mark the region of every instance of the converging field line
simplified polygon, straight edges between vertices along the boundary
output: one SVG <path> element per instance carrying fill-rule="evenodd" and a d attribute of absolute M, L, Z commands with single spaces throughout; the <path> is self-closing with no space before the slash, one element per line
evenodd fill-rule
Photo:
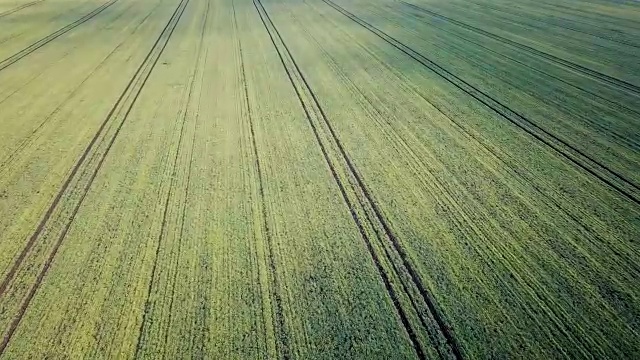
<path fill-rule="evenodd" d="M 7 169 L 18 157 L 22 151 L 35 141 L 40 136 L 39 132 L 51 121 L 69 100 L 73 98 L 92 77 L 97 71 L 107 65 L 108 61 L 125 43 L 128 39 L 125 35 L 122 39 L 83 79 L 65 98 L 50 114 L 45 117 L 42 122 L 9 153 L 4 159 L 0 160 L 0 177 L 3 173 L 3 169 Z M 158 5 L 135 26 L 128 35 L 134 34 L 148 19 L 159 5 Z"/>
<path fill-rule="evenodd" d="M 134 105 L 168 43 L 179 20 L 189 0 L 182 0 L 144 59 L 94 136 L 78 160 L 34 232 L 0 285 L 0 299 L 4 296 L 9 285 L 15 276 L 18 270 L 47 225 L 54 211 L 60 203 L 63 196 L 70 191 L 70 185 L 87 159 L 110 120 L 122 114 L 122 118 L 115 131 L 108 143 L 106 148 L 92 172 L 85 186 L 81 190 L 81 195 L 48 257 L 27 295 L 22 302 L 20 308 L 3 337 L 0 347 L 0 355 L 2 355 L 25 313 L 31 301 L 41 284 L 70 228 L 72 223 L 92 184 Z"/>
<path fill-rule="evenodd" d="M 424 8 L 420 6 L 400 0 L 401 3 L 440 19 L 444 20 L 477 33 L 520 49 L 532 54 L 568 68 L 606 83 L 628 90 L 636 95 L 640 95 L 640 87 L 633 84 L 602 73 L 548 53 L 506 38 L 489 32 L 479 28 L 445 16 Z"/>
<path fill-rule="evenodd" d="M 390 281 L 378 258 L 359 218 L 352 204 L 347 195 L 344 187 L 337 174 L 333 164 L 330 159 L 326 149 L 319 136 L 317 128 L 309 118 L 309 112 L 295 84 L 289 69 L 286 64 L 282 54 L 276 44 L 272 34 L 268 27 L 258 6 L 259 3 L 254 0 L 254 4 L 277 52 L 289 79 L 304 110 L 324 157 L 337 184 L 344 200 L 357 226 L 361 236 L 365 241 L 367 248 L 380 275 L 387 291 L 401 319 L 401 321 L 411 340 L 413 346 L 419 358 L 424 359 L 425 355 L 410 324 L 405 312 L 401 307 L 399 299 L 391 285 Z"/>
<path fill-rule="evenodd" d="M 207 11 L 203 24 L 196 61 L 188 89 L 181 116 L 181 122 L 175 154 L 171 167 L 171 175 L 169 183 L 169 187 L 163 207 L 162 219 L 160 229 L 158 233 L 157 242 L 152 268 L 151 275 L 147 289 L 145 303 L 142 320 L 139 327 L 135 354 L 133 358 L 140 358 L 140 354 L 143 348 L 145 337 L 145 329 L 149 322 L 148 317 L 151 313 L 151 309 L 153 304 L 151 297 L 153 285 L 157 280 L 158 273 L 157 273 L 160 254 L 167 227 L 168 214 L 172 198 L 178 179 L 178 161 L 183 141 L 189 105 L 196 81 L 196 73 L 200 65 L 202 50 L 203 46 L 204 30 L 207 23 L 208 15 Z M 175 28 L 180 17 L 188 4 L 189 0 L 183 0 L 179 5 L 180 12 L 171 32 Z M 182 240 L 181 235 L 178 239 L 178 249 L 176 257 L 176 264 L 179 260 L 180 251 Z M 173 295 L 170 297 L 169 314 L 171 317 L 173 305 Z M 172 292 L 175 290 L 175 283 L 178 270 L 174 265 L 175 272 Z M 165 344 L 168 336 L 168 330 L 165 336 Z M 185 206 L 182 210 L 184 215 Z M 180 7 L 184 2 L 184 7 Z M 191 166 L 188 167 L 190 172 Z M 183 228 L 181 225 L 181 232 Z"/>
<path fill-rule="evenodd" d="M 544 75 L 573 88 L 597 98 L 616 108 L 633 113 L 638 116 L 640 116 L 640 111 L 627 106 L 623 103 L 616 102 L 609 99 L 594 91 L 572 83 L 558 76 L 526 63 L 503 53 L 490 48 L 470 38 L 436 25 L 434 24 L 429 24 L 434 27 L 435 27 L 448 34 L 479 47 L 488 52 L 495 54 L 527 68 L 529 70 Z M 401 1 L 405 5 L 414 9 L 416 9 L 415 5 Z M 419 9 L 417 10 L 422 12 L 425 10 Z"/>
<path fill-rule="evenodd" d="M 321 137 L 317 126 L 312 119 L 317 117 L 326 127 L 330 136 L 330 140 L 339 151 L 339 156 L 345 164 L 344 170 L 353 181 L 349 181 L 352 189 L 366 214 L 366 219 L 379 236 L 377 228 L 382 229 L 383 235 L 398 254 L 411 282 L 420 294 L 428 310 L 435 321 L 441 334 L 445 339 L 454 358 L 459 359 L 463 358 L 461 349 L 454 336 L 452 331 L 435 305 L 435 301 L 425 288 L 417 272 L 411 263 L 406 252 L 392 231 L 378 206 L 352 162 L 327 117 L 317 98 L 281 36 L 268 14 L 259 0 L 254 0 L 254 4 L 268 33 L 311 127 L 317 142 L 333 177 L 338 186 L 344 201 L 354 221 L 378 271 L 416 351 L 419 358 L 427 358 L 412 327 L 386 272 L 383 267 L 364 228 L 364 223 L 361 219 L 347 193 L 346 187 L 340 179 L 337 168 L 333 163 Z M 397 264 L 389 257 L 388 262 L 393 263 L 393 268 L 398 272 Z M 283 51 L 278 47 L 275 36 L 282 45 Z M 307 103 L 302 97 L 311 97 L 311 102 Z M 369 214 L 367 209 L 371 209 L 374 214 Z M 287 61 L 293 65 L 288 67 Z M 402 279 L 401 273 L 396 275 Z M 309 93 L 303 96 L 301 92 Z M 412 294 L 406 293 L 410 298 Z M 294 78 L 301 79 L 297 82 Z"/>
<path fill-rule="evenodd" d="M 592 175 L 636 204 L 640 204 L 640 187 L 620 174 L 601 163 L 528 119 L 452 73 L 393 37 L 341 7 L 330 0 L 321 0 L 334 9 L 421 64 L 499 115 L 543 143 L 578 167 Z"/>
<path fill-rule="evenodd" d="M 63 27 L 28 46 L 15 54 L 1 61 L 0 62 L 0 71 L 5 69 L 44 46 L 61 36 L 93 18 L 120 0 L 110 0 L 110 1 L 102 5 L 73 22 Z"/>
<path fill-rule="evenodd" d="M 8 10 L 4 12 L 0 13 L 0 18 L 4 17 L 17 12 L 28 7 L 35 5 L 44 1 L 46 0 L 37 0 L 27 3 L 23 4 L 15 8 Z"/>
<path fill-rule="evenodd" d="M 290 345 L 285 322 L 282 296 L 280 293 L 280 281 L 276 269 L 275 254 L 273 248 L 273 238 L 268 221 L 266 206 L 267 205 L 264 189 L 264 179 L 260 157 L 258 152 L 255 127 L 249 99 L 243 52 L 239 37 L 237 43 L 240 59 L 241 75 L 241 79 L 250 132 L 251 145 L 255 162 L 258 179 L 258 187 L 262 211 L 261 215 L 262 219 L 262 225 L 267 242 L 267 251 L 268 255 L 271 284 L 275 308 L 273 319 L 273 325 L 276 336 L 275 343 L 276 353 L 284 359 L 287 360 L 292 358 Z M 237 21 L 234 2 L 232 4 L 234 25 L 237 32 Z M 260 16 L 262 21 L 262 15 L 258 12 Z"/>

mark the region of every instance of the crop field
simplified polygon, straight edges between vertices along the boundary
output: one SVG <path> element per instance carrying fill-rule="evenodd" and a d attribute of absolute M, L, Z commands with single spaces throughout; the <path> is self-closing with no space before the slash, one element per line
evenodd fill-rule
<path fill-rule="evenodd" d="M 615 0 L 0 0 L 0 359 L 196 358 L 201 359 L 640 359 L 640 2 Z"/>

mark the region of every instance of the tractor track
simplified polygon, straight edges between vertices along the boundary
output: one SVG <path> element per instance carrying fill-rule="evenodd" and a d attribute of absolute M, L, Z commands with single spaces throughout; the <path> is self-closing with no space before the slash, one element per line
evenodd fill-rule
<path fill-rule="evenodd" d="M 594 37 L 603 40 L 613 42 L 618 44 L 636 48 L 640 48 L 640 45 L 627 41 L 610 37 L 603 36 L 596 33 L 586 31 L 576 27 L 567 24 L 565 23 L 580 24 L 586 25 L 584 23 L 573 19 L 565 19 L 550 15 L 546 19 L 543 15 L 537 14 L 529 18 L 533 23 L 522 22 L 523 14 L 512 10 L 502 9 L 498 7 L 474 2 L 475 5 L 488 9 L 491 9 L 495 13 L 507 14 L 509 16 L 519 18 L 518 22 L 513 20 L 513 24 L 526 26 L 534 28 L 540 29 L 542 24 L 566 30 L 570 30 L 574 32 Z M 565 24 L 561 24 L 564 20 Z M 473 10 L 477 12 L 479 10 Z"/>
<path fill-rule="evenodd" d="M 410 302 L 413 308 L 416 313 L 423 328 L 427 330 L 429 340 L 434 344 L 439 344 L 438 335 L 433 332 L 429 323 L 434 320 L 422 313 L 420 305 L 413 296 L 408 296 Z M 307 32 L 307 36 L 312 39 L 327 59 L 330 59 L 330 65 L 339 75 L 343 81 L 349 81 L 348 78 L 338 66 L 334 59 L 314 36 Z M 378 242 L 381 246 L 387 259 L 393 259 L 394 255 L 384 244 L 385 240 L 385 236 L 377 227 L 375 231 Z M 400 282 L 403 291 L 407 294 L 412 294 L 411 286 L 406 280 L 401 278 Z M 395 274 L 402 274 L 404 270 L 399 267 L 395 261 L 390 261 L 390 264 Z M 439 346 L 434 346 L 440 359 L 447 359 L 447 353 Z M 356 87 L 354 87 L 359 94 L 367 99 L 368 105 L 375 107 L 373 103 Z M 376 223 L 369 212 L 365 212 L 365 215 L 370 224 Z M 361 198 L 358 198 L 358 202 L 364 210 L 366 205 Z M 327 21 L 331 21 L 322 14 L 319 15 Z M 303 27 L 305 26 L 299 23 Z"/>
<path fill-rule="evenodd" d="M 46 0 L 37 0 L 24 4 L 20 5 L 15 8 L 0 13 L 0 18 L 10 15 L 24 9 L 42 2 Z"/>
<path fill-rule="evenodd" d="M 5 96 L 0 101 L 0 105 L 9 99 L 17 93 L 23 90 L 35 81 L 40 79 L 43 75 L 55 65 L 61 62 L 75 54 L 74 50 L 77 50 L 78 46 L 74 46 L 54 62 L 50 63 L 45 66 L 40 67 L 27 81 L 23 83 Z M 113 22 L 119 19 L 126 14 L 129 9 L 133 7 L 133 5 L 129 5 L 131 6 L 126 7 L 121 14 L 114 18 L 111 22 Z M 111 24 L 107 24 L 98 30 L 104 30 L 108 28 Z M 143 23 L 153 12 L 152 10 L 142 21 Z M 120 43 L 121 44 L 127 40 L 125 36 Z M 140 27 L 141 23 L 136 26 L 136 29 Z M 157 4 L 154 10 L 159 6 Z M 132 33 L 136 31 L 134 30 Z"/>
<path fill-rule="evenodd" d="M 610 100 L 599 94 L 572 83 L 548 72 L 526 63 L 504 53 L 493 49 L 476 41 L 452 31 L 430 23 L 429 25 L 447 34 L 478 47 L 487 52 L 508 60 L 528 69 L 528 71 L 540 74 L 584 93 L 591 97 L 596 98 L 614 109 L 632 114 L 640 117 L 640 111 L 628 107 L 621 103 Z M 589 123 L 599 128 L 599 131 L 607 132 L 612 138 L 621 143 L 634 149 L 640 149 L 640 144 L 619 131 L 611 129 L 597 122 L 595 122 L 580 114 L 572 115 L 586 123 Z M 422 16 L 410 12 L 400 12 L 404 15 L 415 17 L 418 22 Z M 544 101 L 548 101 L 540 97 L 536 93 L 526 90 L 525 93 L 535 98 Z M 560 108 L 563 108 L 563 104 L 552 100 L 550 101 Z M 502 80 L 516 87 L 520 86 L 510 82 L 510 80 Z"/>
<path fill-rule="evenodd" d="M 604 12 L 597 12 L 583 8 L 574 8 L 564 5 L 552 2 L 553 3 L 543 2 L 536 2 L 536 6 L 548 9 L 552 11 L 558 11 L 566 15 L 573 16 L 578 16 L 593 20 L 595 16 L 598 21 L 602 21 L 604 23 L 617 22 L 622 25 L 630 27 L 631 29 L 640 30 L 640 22 L 629 19 L 620 18 L 618 17 L 609 15 Z M 575 13 L 579 13 L 579 15 Z M 557 10 L 562 9 L 564 10 Z"/>
<path fill-rule="evenodd" d="M 255 0 L 254 5 L 259 14 L 264 26 L 268 33 L 281 61 L 291 83 L 302 106 L 325 160 L 328 165 L 333 178 L 338 186 L 342 196 L 359 231 L 361 236 L 364 240 L 367 248 L 380 275 L 387 291 L 399 315 L 404 328 L 408 334 L 413 346 L 421 360 L 426 358 L 420 345 L 416 335 L 403 308 L 401 307 L 399 298 L 391 284 L 391 282 L 378 257 L 359 217 L 349 197 L 347 196 L 345 186 L 340 179 L 334 166 L 328 155 L 328 151 L 320 138 L 318 130 L 310 118 L 309 110 L 302 97 L 296 85 L 290 70 L 287 65 L 280 51 L 270 30 L 265 21 L 261 11 Z"/>
<path fill-rule="evenodd" d="M 258 181 L 258 191 L 261 204 L 261 211 L 262 225 L 267 242 L 268 265 L 271 273 L 270 279 L 272 284 L 270 284 L 274 299 L 274 314 L 272 318 L 274 332 L 276 335 L 275 344 L 275 352 L 285 360 L 292 358 L 291 350 L 284 317 L 283 299 L 280 293 L 280 286 L 278 275 L 276 268 L 275 254 L 273 248 L 273 239 L 268 222 L 266 206 L 267 204 L 264 189 L 264 178 L 259 154 L 257 144 L 254 118 L 251 110 L 251 106 L 245 68 L 244 57 L 240 39 L 237 33 L 237 18 L 234 4 L 232 1 L 234 31 L 236 31 L 238 49 L 240 60 L 240 75 L 243 91 L 244 100 L 249 126 L 250 145 L 255 163 Z M 264 296 L 261 289 L 261 296 Z M 266 319 L 263 314 L 263 321 Z"/>
<path fill-rule="evenodd" d="M 3 354 L 11 338 L 18 326 L 36 292 L 39 288 L 72 224 L 74 219 L 102 165 L 140 94 L 168 43 L 179 20 L 189 0 L 182 0 L 144 59 L 94 136 L 76 163 L 56 196 L 16 260 L 0 285 L 0 300 L 4 296 L 11 282 L 32 248 L 43 233 L 49 222 L 55 222 L 52 218 L 53 213 L 61 202 L 63 196 L 71 194 L 75 188 L 70 186 L 73 180 L 82 177 L 77 175 L 93 150 L 108 124 L 120 120 L 94 169 L 87 169 L 85 173 L 91 173 L 84 187 L 79 188 L 80 198 L 74 206 L 42 268 L 39 272 L 35 282 L 29 290 L 12 322 L 6 331 L 0 344 L 0 356 Z M 76 187 L 83 184 L 75 183 Z"/>
<path fill-rule="evenodd" d="M 429 24 L 432 26 L 455 37 L 479 47 L 486 51 L 497 55 L 514 62 L 526 68 L 531 71 L 541 74 L 589 95 L 599 99 L 602 101 L 619 110 L 629 112 L 640 117 L 640 110 L 634 109 L 623 104 L 608 99 L 594 91 L 592 91 L 563 79 L 560 77 L 552 74 L 541 69 L 523 62 L 502 52 L 493 49 L 469 38 L 456 33 L 441 27 L 434 24 Z M 419 15 L 408 13 L 407 14 L 417 18 L 418 22 L 420 18 Z M 410 8 L 412 4 L 401 2 Z"/>
<path fill-rule="evenodd" d="M 199 281 L 202 273 L 209 274 L 206 261 L 202 261 L 201 255 L 199 252 L 197 256 L 200 262 L 199 266 L 200 272 L 196 276 L 198 280 L 195 291 L 202 300 L 196 311 L 197 315 L 193 318 L 192 328 L 200 330 L 200 334 L 192 337 L 190 342 L 191 348 L 195 350 L 194 358 L 199 359 L 205 359 L 205 342 L 202 340 L 208 336 L 209 327 L 208 325 L 209 312 L 207 304 L 208 294 L 207 290 L 202 290 L 203 286 L 200 283 L 211 284 L 210 280 L 203 282 Z M 200 84 L 194 123 L 189 158 L 189 164 L 187 172 L 187 178 L 184 195 L 185 199 L 185 210 L 182 214 L 182 224 L 180 232 L 182 238 L 184 231 L 184 226 L 187 216 L 186 205 L 189 201 L 189 191 L 191 188 L 192 175 L 194 166 L 196 143 L 199 133 L 197 131 L 201 121 L 201 110 L 203 95 L 202 89 L 204 81 L 203 80 Z M 204 49 L 204 62 L 202 66 L 202 75 L 204 80 L 208 63 L 209 56 L 209 49 L 207 45 Z M 206 15 L 205 21 L 208 25 L 210 14 L 209 15 L 211 1 L 207 0 Z M 207 31 L 206 26 L 203 30 Z M 203 33 L 203 40 L 205 36 Z"/>
<path fill-rule="evenodd" d="M 194 124 L 194 131 L 192 136 L 189 157 L 189 164 L 187 167 L 187 173 L 183 196 L 184 200 L 181 212 L 180 223 L 178 255 L 182 247 L 182 241 L 185 231 L 185 226 L 187 215 L 187 207 L 189 191 L 191 184 L 191 180 L 193 167 L 195 147 L 198 123 L 200 118 L 199 113 L 196 113 Z M 205 34 L 209 21 L 210 1 L 208 0 L 205 10 L 205 19 L 201 30 L 199 47 L 198 52 L 198 58 L 195 67 L 189 97 L 190 98 L 194 87 L 198 69 L 206 66 L 199 63 L 204 59 L 205 65 L 208 52 L 205 48 L 204 44 Z M 175 287 L 177 282 L 178 266 L 178 260 L 176 260 L 175 266 L 176 270 L 174 274 L 172 292 L 169 307 L 169 316 L 168 327 L 171 328 L 173 310 L 175 293 Z M 164 343 L 167 344 L 169 332 L 168 330 L 165 335 Z M 185 108 L 185 117 L 187 112 Z M 162 356 L 166 357 L 166 353 Z"/>
<path fill-rule="evenodd" d="M 543 190 L 539 188 L 526 172 L 522 172 L 520 167 L 516 164 L 506 155 L 486 142 L 482 137 L 466 128 L 464 123 L 449 115 L 447 111 L 431 101 L 417 89 L 413 90 L 426 102 L 430 104 L 466 136 L 470 140 L 474 142 L 494 157 L 498 161 L 504 165 L 506 170 L 517 178 L 521 184 L 527 184 L 533 187 L 539 196 L 546 198 L 549 202 L 555 206 L 557 210 L 576 223 L 585 233 L 589 232 L 587 224 L 577 216 L 566 210 L 562 206 L 558 201 Z M 449 214 L 454 215 L 450 218 L 458 229 L 469 229 L 468 238 L 479 238 L 483 236 L 480 231 L 469 223 L 469 221 L 459 207 L 450 205 L 455 204 L 455 196 L 447 189 L 441 181 L 434 177 L 427 181 L 431 184 L 435 184 L 441 194 L 445 194 L 448 200 L 443 201 L 435 197 L 434 200 Z M 563 320 L 562 315 L 552 311 L 548 314 L 555 320 L 553 322 L 555 330 L 569 338 L 574 337 L 567 332 L 567 329 L 560 325 Z M 524 287 L 541 302 L 549 301 L 535 287 L 518 277 Z M 333 70 L 337 72 L 345 81 L 348 76 L 340 70 L 332 56 L 323 49 L 323 52 L 334 66 Z M 373 102 L 354 85 L 354 90 L 359 92 L 366 100 L 370 106 L 378 111 L 374 101 Z M 396 70 L 389 68 L 401 83 L 409 81 Z M 494 255 L 481 250 L 475 249 L 483 259 L 491 259 Z M 610 249 L 613 253 L 626 261 L 632 261 L 615 249 Z M 511 296 L 517 298 L 516 293 L 511 291 L 511 288 L 503 281 Z M 332 21 L 321 14 L 323 25 Z M 535 319 L 533 312 L 529 310 L 527 315 L 532 319 Z M 322 44 L 316 40 L 316 45 L 322 49 Z M 402 135 L 396 134 L 400 138 L 400 142 L 403 142 Z M 389 139 L 393 144 L 397 141 Z M 574 338 L 574 341 L 580 341 L 578 336 L 578 339 Z M 383 64 L 387 64 L 380 60 L 378 60 Z M 352 37 L 351 41 L 356 41 Z M 632 270 L 637 272 L 637 268 Z M 414 308 L 417 308 L 414 302 Z M 416 159 L 419 164 L 420 160 Z"/>
<path fill-rule="evenodd" d="M 132 31 L 122 38 L 122 40 L 89 72 L 78 85 L 76 85 L 73 89 L 51 113 L 33 130 L 9 153 L 9 155 L 0 161 L 0 177 L 4 175 L 4 170 L 15 161 L 22 151 L 39 138 L 40 132 L 54 116 L 58 114 L 65 105 L 79 92 L 86 82 L 90 80 L 95 73 L 106 65 L 109 59 L 123 46 L 125 42 L 129 40 L 131 35 L 135 33 L 147 20 L 155 11 L 157 9 L 157 5 L 153 10 L 138 23 Z M 21 88 L 15 91 L 17 92 L 23 89 Z"/>
<path fill-rule="evenodd" d="M 583 66 L 562 58 L 552 55 L 548 53 L 484 30 L 457 20 L 453 19 L 416 5 L 400 0 L 400 2 L 432 16 L 459 26 L 466 29 L 512 46 L 549 61 L 565 67 L 582 74 L 591 77 L 600 81 L 628 91 L 636 96 L 640 96 L 640 86 L 630 83 Z"/>
<path fill-rule="evenodd" d="M 251 144 L 258 177 L 258 186 L 262 212 L 261 217 L 263 221 L 262 225 L 265 232 L 265 236 L 267 241 L 268 265 L 271 274 L 270 278 L 275 307 L 274 316 L 274 328 L 277 335 L 276 344 L 276 352 L 281 355 L 283 359 L 291 359 L 291 350 L 287 335 L 284 314 L 283 300 L 279 290 L 281 285 L 278 279 L 272 233 L 268 221 L 266 206 L 267 205 L 264 188 L 264 177 L 259 154 L 257 148 L 254 119 L 251 113 L 245 72 L 244 63 L 241 64 L 242 79 L 244 82 L 244 94 L 248 113 Z"/>
<path fill-rule="evenodd" d="M 634 203 L 640 204 L 640 187 L 613 170 L 602 164 L 585 153 L 559 138 L 485 93 L 408 46 L 369 23 L 363 20 L 330 0 L 321 0 L 349 19 L 358 24 L 433 72 L 445 80 L 533 137 L 543 143 L 579 168 L 593 176 Z"/>
<path fill-rule="evenodd" d="M 464 359 L 461 348 L 431 295 L 424 286 L 408 255 L 400 242 L 391 229 L 388 223 L 343 146 L 318 100 L 277 29 L 259 0 L 254 0 L 254 4 L 267 31 L 301 105 L 332 176 L 354 221 L 392 302 L 415 350 L 418 357 L 423 359 L 427 357 L 424 351 L 413 326 L 404 308 L 380 257 L 375 249 L 372 241 L 365 228 L 373 228 L 375 235 L 382 244 L 385 257 L 397 277 L 401 279 L 402 289 L 406 294 L 424 327 L 425 322 L 418 309 L 417 301 L 408 287 L 414 288 L 421 298 L 420 300 L 435 322 L 439 332 L 446 342 L 449 355 L 457 359 Z M 343 164 L 336 166 L 329 153 L 330 146 L 338 150 L 336 155 Z M 400 260 L 399 265 L 384 244 L 391 246 Z M 346 172 L 348 185 L 340 178 L 339 170 Z M 329 140 L 324 140 L 320 134 L 321 128 L 329 134 Z M 348 194 L 348 186 L 356 196 L 356 200 L 352 200 Z M 433 344 L 442 358 L 447 356 L 437 348 L 437 344 Z M 356 205 L 360 205 L 365 216 L 360 215 Z M 421 329 L 426 331 L 430 339 L 432 339 L 428 329 Z M 315 125 L 314 118 L 320 123 Z"/>
<path fill-rule="evenodd" d="M 37 41 L 16 53 L 1 61 L 0 62 L 0 72 L 24 58 L 63 35 L 74 29 L 84 23 L 90 20 L 120 0 L 111 0 L 73 22 L 65 26 Z"/>
<path fill-rule="evenodd" d="M 168 211 L 178 179 L 178 162 L 181 151 L 187 120 L 188 112 L 195 86 L 197 73 L 201 62 L 204 45 L 205 30 L 208 23 L 209 15 L 209 1 L 207 1 L 205 16 L 201 30 L 197 53 L 197 56 L 187 93 L 181 118 L 181 125 L 175 154 L 172 165 L 172 173 L 168 191 L 164 206 L 161 228 L 158 237 L 158 243 L 156 249 L 151 278 L 146 296 L 145 306 L 142 321 L 139 328 L 135 358 L 139 358 L 140 351 L 142 350 L 142 342 L 148 315 L 152 306 L 151 295 L 152 286 L 156 277 L 158 258 L 165 234 L 167 226 L 167 217 Z M 184 197 L 180 212 L 180 227 L 174 265 L 174 272 L 171 284 L 171 294 L 169 298 L 169 309 L 168 328 L 171 324 L 174 304 L 175 291 L 179 270 L 178 266 L 182 247 L 182 239 L 184 232 L 184 226 L 186 217 L 187 201 L 187 197 L 191 180 L 192 162 L 190 162 L 187 168 L 187 174 L 183 193 Z M 164 337 L 164 344 L 168 343 L 169 331 L 166 331 Z M 193 161 L 193 141 L 189 158 Z M 166 358 L 166 346 L 163 350 L 163 358 Z M 192 142 L 195 138 L 195 131 L 192 140 Z M 182 10 L 183 12 L 187 5 Z"/>

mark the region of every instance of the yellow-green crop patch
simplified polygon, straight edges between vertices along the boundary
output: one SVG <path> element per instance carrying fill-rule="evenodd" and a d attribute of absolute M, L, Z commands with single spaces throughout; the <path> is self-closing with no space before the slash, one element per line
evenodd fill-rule
<path fill-rule="evenodd" d="M 0 0 L 0 359 L 47 358 L 351 359 L 640 358 L 640 70 L 640 4 L 632 1 L 380 0 Z"/>

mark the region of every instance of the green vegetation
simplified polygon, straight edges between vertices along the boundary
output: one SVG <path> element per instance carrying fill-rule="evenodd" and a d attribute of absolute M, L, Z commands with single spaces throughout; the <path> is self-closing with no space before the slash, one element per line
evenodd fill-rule
<path fill-rule="evenodd" d="M 61 1 L 0 0 L 0 359 L 8 358 L 285 358 L 444 358 L 640 358 L 640 109 L 640 6 L 637 2 L 496 0 L 161 0 Z"/>

